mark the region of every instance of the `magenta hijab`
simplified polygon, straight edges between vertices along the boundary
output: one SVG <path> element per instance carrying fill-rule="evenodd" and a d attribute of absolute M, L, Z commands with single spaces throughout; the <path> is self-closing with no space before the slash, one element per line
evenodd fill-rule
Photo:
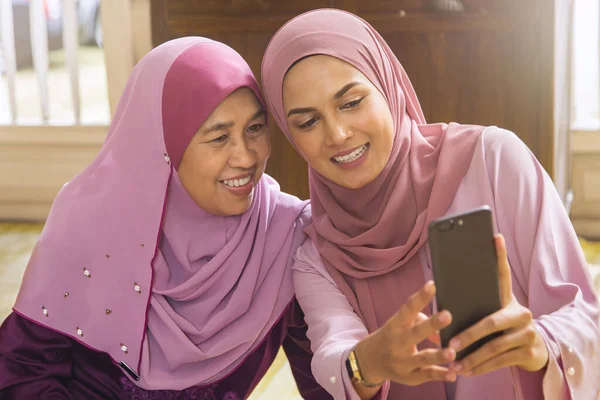
<path fill-rule="evenodd" d="M 252 206 L 243 215 L 227 217 L 211 215 L 197 206 L 180 182 L 176 170 L 186 147 L 200 126 L 221 101 L 239 87 L 249 87 L 262 102 L 256 80 L 246 62 L 232 49 L 220 43 L 202 38 L 184 38 L 168 42 L 151 51 L 135 68 L 131 75 L 104 144 L 95 160 L 59 192 L 26 271 L 14 311 L 36 322 L 73 338 L 93 349 L 108 353 L 144 389 L 180 390 L 214 382 L 233 372 L 263 341 L 294 297 L 290 265 L 294 251 L 304 239 L 303 222 L 308 216 L 305 202 L 280 192 L 276 182 L 265 174 L 255 188 Z"/>
<path fill-rule="evenodd" d="M 286 23 L 273 37 L 265 53 L 262 64 L 262 78 L 266 100 L 277 122 L 290 141 L 283 105 L 282 86 L 286 72 L 297 60 L 310 55 L 329 55 L 347 62 L 362 72 L 380 91 L 387 101 L 393 117 L 395 136 L 390 158 L 381 174 L 365 187 L 355 190 L 340 187 L 309 168 L 309 186 L 314 221 L 307 229 L 333 279 L 371 331 L 377 330 L 416 291 L 425 283 L 418 252 L 427 241 L 428 222 L 444 214 L 449 206 L 470 163 L 483 127 L 452 124 L 427 125 L 415 92 L 401 64 L 378 32 L 362 19 L 348 12 L 331 9 L 322 9 L 305 13 Z"/>

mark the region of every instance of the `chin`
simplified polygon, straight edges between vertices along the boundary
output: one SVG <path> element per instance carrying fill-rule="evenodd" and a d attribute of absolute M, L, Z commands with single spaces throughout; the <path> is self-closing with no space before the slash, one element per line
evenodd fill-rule
<path fill-rule="evenodd" d="M 352 190 L 357 190 L 362 188 L 371 182 L 346 182 L 343 184 L 340 185 L 344 187 Z"/>
<path fill-rule="evenodd" d="M 351 177 L 345 177 L 341 180 L 332 180 L 337 184 L 343 187 L 348 189 L 357 190 L 362 188 L 366 186 L 372 182 L 376 179 L 378 175 L 366 177 L 358 177 L 358 179 Z"/>
<path fill-rule="evenodd" d="M 229 207 L 225 210 L 228 213 L 225 215 L 231 216 L 235 216 L 240 215 L 244 213 L 250 209 L 252 202 L 252 197 L 248 198 L 250 199 L 240 201 L 236 204 Z"/>

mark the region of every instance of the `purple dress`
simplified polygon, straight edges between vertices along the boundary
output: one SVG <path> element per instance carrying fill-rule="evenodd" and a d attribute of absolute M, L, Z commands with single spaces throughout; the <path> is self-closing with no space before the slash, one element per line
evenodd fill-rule
<path fill-rule="evenodd" d="M 88 400 L 103 399 L 165 399 L 234 400 L 247 398 L 265 374 L 275 358 L 281 345 L 284 349 L 300 392 L 305 399 L 329 399 L 333 398 L 313 379 L 310 368 L 312 356 L 302 312 L 297 303 L 293 302 L 273 328 L 262 344 L 230 375 L 208 386 L 191 388 L 181 391 L 166 390 L 148 391 L 137 387 L 112 360 L 107 354 L 92 350 L 70 338 L 28 320 L 15 313 L 10 314 L 0 328 L 0 400 L 55 399 L 84 399 Z"/>

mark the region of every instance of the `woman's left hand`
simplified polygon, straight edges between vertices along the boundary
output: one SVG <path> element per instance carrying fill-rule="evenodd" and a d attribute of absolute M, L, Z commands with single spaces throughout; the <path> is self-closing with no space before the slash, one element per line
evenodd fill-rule
<path fill-rule="evenodd" d="M 548 361 L 548 351 L 544 340 L 534 324 L 531 311 L 519 304 L 512 291 L 511 270 L 507 257 L 507 252 L 503 235 L 497 234 L 495 239 L 498 261 L 498 273 L 500 294 L 502 309 L 488 316 L 450 340 L 450 346 L 458 352 L 484 337 L 495 332 L 504 332 L 502 335 L 490 341 L 460 361 L 453 363 L 450 369 L 457 373 L 468 376 L 478 376 L 505 367 L 516 366 L 528 371 L 536 371 L 545 367 Z"/>

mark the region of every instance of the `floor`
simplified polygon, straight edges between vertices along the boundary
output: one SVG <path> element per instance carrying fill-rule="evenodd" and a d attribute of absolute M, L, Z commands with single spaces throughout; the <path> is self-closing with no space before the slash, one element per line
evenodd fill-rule
<path fill-rule="evenodd" d="M 0 322 L 10 313 L 16 297 L 24 271 L 31 252 L 40 234 L 42 225 L 36 224 L 0 224 Z M 302 399 L 298 392 L 288 363 L 283 352 L 280 352 L 273 364 L 250 398 L 252 400 L 298 400 Z"/>

